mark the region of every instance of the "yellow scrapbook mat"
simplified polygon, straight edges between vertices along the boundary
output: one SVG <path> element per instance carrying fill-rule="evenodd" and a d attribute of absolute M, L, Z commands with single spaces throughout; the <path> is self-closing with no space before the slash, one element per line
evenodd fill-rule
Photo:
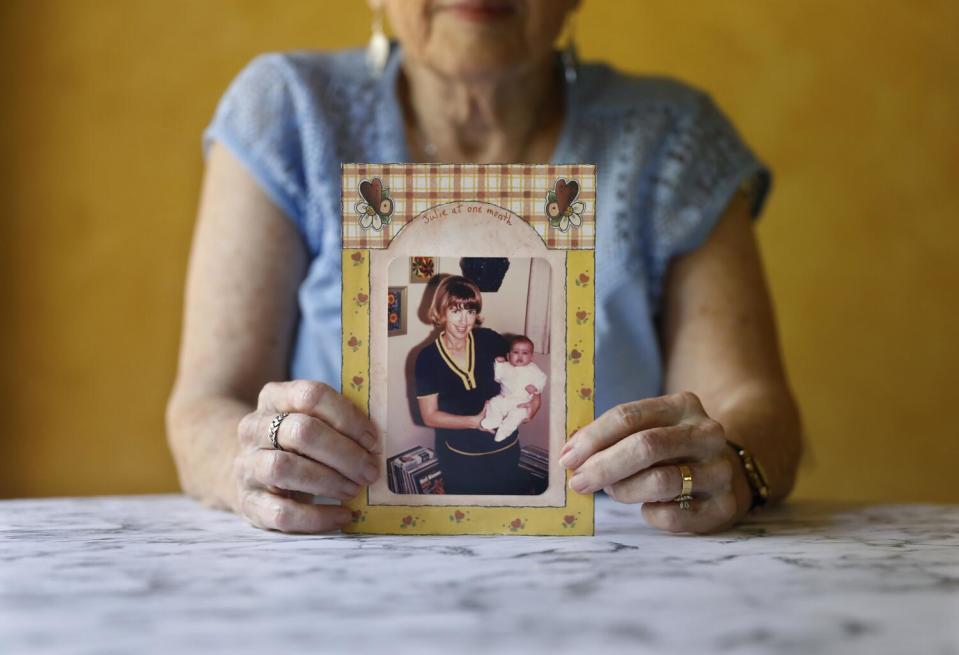
<path fill-rule="evenodd" d="M 476 534 L 593 535 L 594 497 L 569 490 L 567 472 L 558 465 L 559 452 L 570 435 L 593 419 L 596 167 L 589 165 L 496 165 L 348 164 L 342 168 L 342 393 L 370 416 L 382 435 L 381 478 L 348 504 L 354 517 L 346 532 L 390 534 Z"/>

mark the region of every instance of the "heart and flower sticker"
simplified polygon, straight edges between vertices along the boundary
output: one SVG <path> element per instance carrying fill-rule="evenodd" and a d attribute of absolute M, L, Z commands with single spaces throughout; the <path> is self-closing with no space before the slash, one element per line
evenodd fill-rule
<path fill-rule="evenodd" d="M 575 200 L 579 192 L 578 181 L 561 178 L 555 182 L 554 188 L 546 193 L 545 213 L 551 226 L 565 233 L 572 227 L 579 227 L 582 223 L 582 216 L 585 209 L 585 203 Z M 355 204 L 354 208 L 359 217 L 360 226 L 364 229 L 371 229 L 378 231 L 391 222 L 391 217 L 395 209 L 389 188 L 384 186 L 380 177 L 370 180 L 363 180 L 359 186 L 359 192 L 362 199 Z"/>
<path fill-rule="evenodd" d="M 374 178 L 370 180 L 363 180 L 359 186 L 359 193 L 363 199 L 355 204 L 354 208 L 359 217 L 360 226 L 364 229 L 372 229 L 378 231 L 384 226 L 391 222 L 391 216 L 394 210 L 394 204 L 388 187 L 384 187 L 380 178 Z"/>
<path fill-rule="evenodd" d="M 562 232 L 566 232 L 572 227 L 579 227 L 582 223 L 582 215 L 585 209 L 585 203 L 575 200 L 579 192 L 579 184 L 574 180 L 560 178 L 555 183 L 554 189 L 549 190 L 546 195 L 545 212 L 551 226 L 558 229 Z"/>

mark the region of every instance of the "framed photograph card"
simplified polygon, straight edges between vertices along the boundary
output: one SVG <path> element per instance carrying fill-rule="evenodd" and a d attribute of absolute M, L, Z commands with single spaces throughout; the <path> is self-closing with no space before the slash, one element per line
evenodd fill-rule
<path fill-rule="evenodd" d="M 477 534 L 592 535 L 594 528 L 593 497 L 569 490 L 567 472 L 558 465 L 559 452 L 570 435 L 593 419 L 594 325 L 595 168 L 590 165 L 497 165 L 347 164 L 342 169 L 342 261 L 342 392 L 370 416 L 383 435 L 382 477 L 349 503 L 354 522 L 345 531 L 387 534 Z"/>

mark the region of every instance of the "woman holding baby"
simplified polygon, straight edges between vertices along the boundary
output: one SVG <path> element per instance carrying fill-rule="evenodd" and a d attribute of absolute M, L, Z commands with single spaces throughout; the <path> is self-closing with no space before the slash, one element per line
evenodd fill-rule
<path fill-rule="evenodd" d="M 642 504 L 646 521 L 668 532 L 713 532 L 734 525 L 756 507 L 785 498 L 793 487 L 801 448 L 799 415 L 781 361 L 771 305 L 753 228 L 769 187 L 770 173 L 707 94 L 679 81 L 652 75 L 629 75 L 601 63 L 578 62 L 569 23 L 579 0 L 368 0 L 376 15 L 368 51 L 278 53 L 256 58 L 232 83 L 206 133 L 207 169 L 190 267 L 179 372 L 167 412 L 169 438 L 184 490 L 208 504 L 233 510 L 258 527 L 294 532 L 328 532 L 351 521 L 349 509 L 310 502 L 314 495 L 347 500 L 378 478 L 383 447 L 377 426 L 338 392 L 341 369 L 340 259 L 341 165 L 346 162 L 596 163 L 598 171 L 596 257 L 596 420 L 579 429 L 559 455 L 574 493 L 605 491 L 616 501 Z M 419 392 L 424 415 L 459 453 L 443 455 L 451 493 L 464 477 L 452 462 L 483 460 L 491 466 L 470 466 L 477 471 L 511 470 L 519 451 L 514 435 L 499 443 L 477 427 L 486 399 L 496 395 L 491 366 L 505 348 L 494 332 L 478 327 L 479 297 L 464 290 L 434 320 L 444 327 L 439 343 L 456 368 L 476 356 L 472 390 L 457 376 L 465 411 L 452 411 L 442 388 L 425 385 Z M 389 44 L 380 27 L 385 13 L 398 42 Z"/>
<path fill-rule="evenodd" d="M 440 330 L 439 336 L 418 354 L 415 366 L 416 395 L 423 422 L 436 431 L 435 449 L 447 494 L 519 494 L 529 492 L 519 468 L 520 449 L 517 430 L 496 436 L 496 430 L 484 427 L 483 422 L 489 412 L 489 401 L 500 393 L 500 384 L 495 380 L 494 370 L 508 353 L 509 343 L 494 330 L 481 327 L 482 296 L 477 285 L 466 277 L 450 276 L 439 282 L 430 307 L 429 318 Z M 526 411 L 531 419 L 541 406 L 541 396 L 537 393 L 517 410 Z"/>

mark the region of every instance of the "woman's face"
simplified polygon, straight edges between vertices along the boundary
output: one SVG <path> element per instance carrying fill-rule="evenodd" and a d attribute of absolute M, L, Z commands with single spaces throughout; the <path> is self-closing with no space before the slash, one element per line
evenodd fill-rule
<path fill-rule="evenodd" d="M 564 24 L 566 15 L 578 5 L 580 0 L 368 0 L 373 7 L 382 4 L 391 26 L 407 57 L 450 77 L 471 78 L 500 75 L 510 71 L 519 71 L 531 67 L 550 55 L 555 41 Z"/>
<path fill-rule="evenodd" d="M 465 339 L 467 335 L 473 328 L 476 321 L 477 313 L 475 309 L 468 309 L 461 307 L 450 306 L 446 311 L 446 320 L 445 329 L 448 334 L 457 339 Z"/>

